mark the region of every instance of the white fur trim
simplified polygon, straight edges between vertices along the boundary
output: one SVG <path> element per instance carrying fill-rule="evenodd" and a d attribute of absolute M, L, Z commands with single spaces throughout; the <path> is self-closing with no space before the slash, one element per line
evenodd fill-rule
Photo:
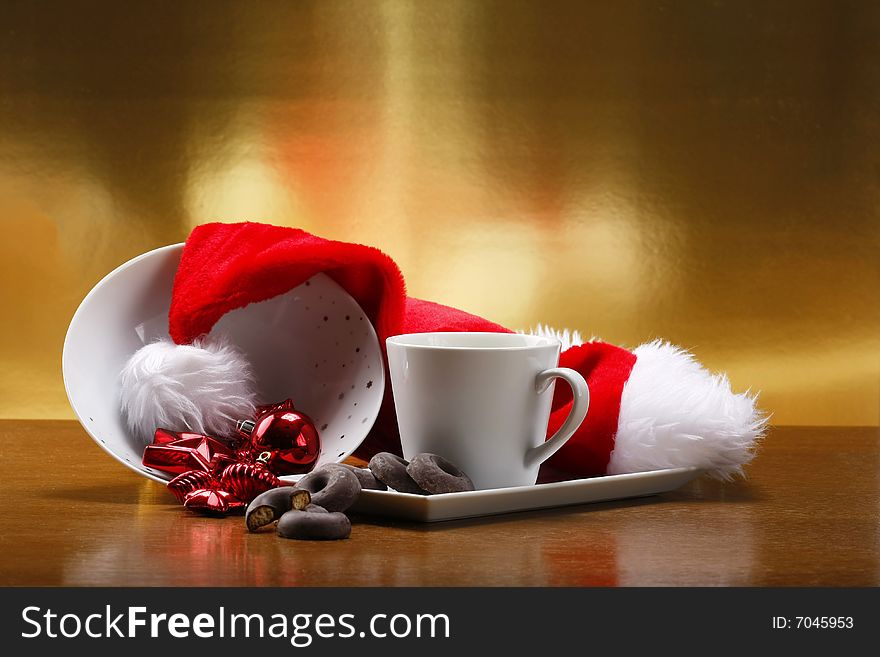
<path fill-rule="evenodd" d="M 762 437 L 768 419 L 756 407 L 756 396 L 749 393 L 734 394 L 725 375 L 713 375 L 701 366 L 690 353 L 667 343 L 655 341 L 634 349 L 637 360 L 623 389 L 616 441 L 607 470 L 608 474 L 646 471 L 664 468 L 694 466 L 704 469 L 715 478 L 727 479 L 743 474 L 742 466 L 753 458 L 758 440 Z"/>
<path fill-rule="evenodd" d="M 558 330 L 548 325 L 539 324 L 533 329 L 529 329 L 528 334 L 543 337 L 557 338 L 562 344 L 562 352 L 574 346 L 579 346 L 585 342 L 582 337 L 579 331 L 566 329 L 562 330 Z"/>
<path fill-rule="evenodd" d="M 238 420 L 252 417 L 255 407 L 255 395 L 251 365 L 240 352 L 225 341 L 213 339 L 198 340 L 191 345 L 177 345 L 167 339 L 143 346 L 129 359 L 120 376 L 121 408 L 130 430 L 147 445 L 151 442 L 157 428 L 201 433 L 219 437 L 231 435 Z"/>

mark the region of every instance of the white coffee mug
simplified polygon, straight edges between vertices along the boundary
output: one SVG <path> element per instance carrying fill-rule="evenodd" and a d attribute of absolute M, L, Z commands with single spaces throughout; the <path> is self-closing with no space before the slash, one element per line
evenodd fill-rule
<path fill-rule="evenodd" d="M 555 453 L 574 433 L 586 417 L 589 403 L 589 389 L 583 377 L 571 368 L 557 368 L 561 345 L 557 339 L 518 334 L 459 332 L 397 335 L 386 340 L 392 386 L 404 457 L 410 459 L 417 454 L 427 452 L 439 454 L 455 464 L 471 478 L 478 490 L 504 487 L 533 485 L 536 481 L 540 464 Z M 573 390 L 573 405 L 569 416 L 553 437 L 545 441 L 556 377 L 565 380 Z"/>

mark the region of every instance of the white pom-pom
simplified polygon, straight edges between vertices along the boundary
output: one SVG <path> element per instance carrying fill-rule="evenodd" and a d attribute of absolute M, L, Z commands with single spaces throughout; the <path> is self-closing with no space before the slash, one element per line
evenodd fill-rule
<path fill-rule="evenodd" d="M 143 346 L 129 359 L 120 376 L 121 408 L 131 432 L 147 444 L 151 443 L 157 427 L 177 431 L 190 431 L 219 437 L 231 435 L 238 420 L 252 417 L 255 407 L 254 380 L 250 364 L 240 352 L 222 339 L 200 339 L 191 345 L 177 345 L 166 339 Z"/>
<path fill-rule="evenodd" d="M 654 469 L 693 466 L 704 469 L 712 476 L 723 479 L 743 474 L 742 466 L 753 458 L 756 446 L 766 427 L 767 420 L 756 407 L 756 396 L 748 393 L 733 394 L 727 376 L 710 374 L 688 352 L 667 343 L 655 341 L 634 349 L 637 360 L 623 389 L 615 447 L 607 469 L 608 474 L 649 471 Z"/>

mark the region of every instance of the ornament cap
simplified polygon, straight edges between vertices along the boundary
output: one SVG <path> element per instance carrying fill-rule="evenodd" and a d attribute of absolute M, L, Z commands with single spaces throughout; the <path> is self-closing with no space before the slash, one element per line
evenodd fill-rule
<path fill-rule="evenodd" d="M 252 420 L 241 420 L 237 422 L 236 429 L 238 432 L 246 436 L 250 436 L 255 429 L 256 423 Z"/>

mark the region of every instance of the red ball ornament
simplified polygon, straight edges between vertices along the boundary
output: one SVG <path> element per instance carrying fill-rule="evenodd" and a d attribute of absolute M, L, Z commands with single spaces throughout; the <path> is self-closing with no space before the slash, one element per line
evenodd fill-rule
<path fill-rule="evenodd" d="M 320 438 L 312 420 L 307 416 L 294 408 L 292 400 L 288 399 L 283 402 L 258 408 L 256 420 L 239 422 L 238 427 L 239 431 L 247 440 L 245 446 L 250 456 L 277 476 L 304 474 L 313 469 L 320 453 Z"/>

